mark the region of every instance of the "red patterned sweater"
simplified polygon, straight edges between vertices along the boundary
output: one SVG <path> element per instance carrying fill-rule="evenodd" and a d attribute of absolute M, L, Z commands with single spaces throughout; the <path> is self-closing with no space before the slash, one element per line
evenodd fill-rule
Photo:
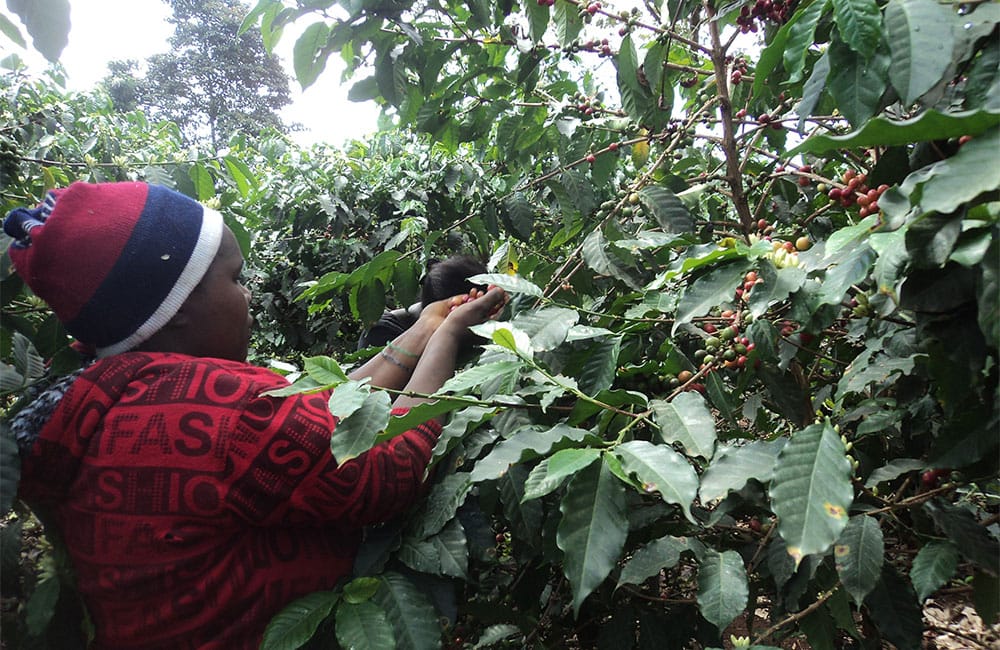
<path fill-rule="evenodd" d="M 327 407 L 329 392 L 272 399 L 259 393 L 288 384 L 273 372 L 242 363 L 169 354 L 132 352 L 97 361 L 73 383 L 23 460 L 20 494 L 28 503 L 48 506 L 55 514 L 76 569 L 79 587 L 96 627 L 98 648 L 255 649 L 270 618 L 292 600 L 315 590 L 329 589 L 350 572 L 364 525 L 387 520 L 404 511 L 421 493 L 421 480 L 440 426 L 426 423 L 337 467 L 328 446 L 335 423 Z"/>

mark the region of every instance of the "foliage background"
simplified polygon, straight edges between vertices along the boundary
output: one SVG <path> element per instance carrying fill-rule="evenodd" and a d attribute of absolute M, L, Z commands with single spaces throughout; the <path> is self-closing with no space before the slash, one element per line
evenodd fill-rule
<path fill-rule="evenodd" d="M 351 583 L 295 603 L 271 623 L 264 647 L 289 649 L 309 643 L 367 647 L 716 647 L 807 640 L 813 648 L 921 646 L 921 603 L 942 589 L 966 595 L 989 624 L 999 610 L 997 505 L 998 189 L 1000 9 L 991 2 L 949 6 L 927 0 L 697 3 L 680 0 L 621 7 L 597 3 L 260 0 L 243 21 L 270 48 L 290 21 L 310 23 L 295 47 L 298 82 L 311 84 L 334 54 L 347 61 L 356 99 L 376 98 L 403 129 L 339 150 L 294 147 L 279 131 L 232 135 L 224 154 L 186 146 L 176 125 L 116 110 L 105 92 L 68 96 L 57 80 L 5 75 L 1 150 L 4 209 L 39 199 L 47 188 L 80 179 L 140 178 L 169 185 L 222 208 L 249 256 L 257 304 L 256 360 L 292 362 L 293 391 L 340 383 L 328 354 L 350 364 L 356 334 L 389 304 L 406 304 L 427 258 L 459 250 L 489 257 L 493 280 L 516 296 L 501 322 L 479 329 L 487 342 L 481 357 L 446 385 L 436 409 L 452 415 L 434 457 L 433 489 L 425 508 L 373 537 Z M 73 367 L 63 331 L 5 265 L 3 279 L 3 386 L 11 414 L 41 376 Z M 3 633 L 49 645 L 73 598 L 56 546 L 37 579 L 17 584 L 24 614 Z M 343 419 L 331 447 L 336 457 L 404 430 L 407 420 L 357 426 L 378 398 L 364 394 L 358 412 Z M 12 505 L 17 466 L 6 440 L 2 505 Z M 5 568 L 21 531 L 16 522 L 3 527 Z M 364 388 L 339 384 L 345 403 Z"/>

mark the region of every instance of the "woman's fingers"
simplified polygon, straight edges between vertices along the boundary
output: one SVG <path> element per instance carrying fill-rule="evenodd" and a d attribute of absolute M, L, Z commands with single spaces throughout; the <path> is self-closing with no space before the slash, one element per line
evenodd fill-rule
<path fill-rule="evenodd" d="M 461 307 L 463 311 L 455 316 L 461 316 L 463 321 L 468 320 L 468 324 L 474 324 L 482 322 L 498 314 L 503 308 L 506 303 L 507 297 L 506 293 L 500 288 L 493 287 L 486 292 L 474 288 L 467 294 L 456 296 L 450 299 L 449 309 L 452 314 Z"/>

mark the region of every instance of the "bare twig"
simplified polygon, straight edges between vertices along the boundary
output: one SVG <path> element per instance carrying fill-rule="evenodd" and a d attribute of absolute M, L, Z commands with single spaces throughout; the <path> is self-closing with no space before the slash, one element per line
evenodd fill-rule
<path fill-rule="evenodd" d="M 753 641 L 753 644 L 761 643 L 778 630 L 803 618 L 815 611 L 825 603 L 836 591 L 835 589 L 824 593 L 811 604 L 805 608 L 789 616 L 767 629 Z"/>

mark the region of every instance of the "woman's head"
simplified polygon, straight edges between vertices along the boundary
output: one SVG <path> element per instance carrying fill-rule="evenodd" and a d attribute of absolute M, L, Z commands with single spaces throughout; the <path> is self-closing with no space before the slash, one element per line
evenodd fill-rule
<path fill-rule="evenodd" d="M 49 192 L 44 202 L 34 209 L 21 208 L 11 212 L 4 222 L 4 230 L 15 240 L 8 251 L 17 273 L 34 292 L 47 302 L 72 335 L 86 345 L 95 347 L 102 357 L 137 348 L 171 322 L 216 261 L 226 230 L 220 214 L 181 194 L 164 187 L 138 182 L 92 184 L 79 182 L 65 188 Z"/>
<path fill-rule="evenodd" d="M 487 272 L 486 266 L 480 261 L 470 256 L 453 256 L 441 261 L 433 260 L 428 263 L 428 270 L 422 281 L 421 303 L 425 306 L 433 302 L 461 294 L 467 293 L 473 288 L 485 289 L 485 285 L 477 285 L 467 281 L 469 277 Z"/>

